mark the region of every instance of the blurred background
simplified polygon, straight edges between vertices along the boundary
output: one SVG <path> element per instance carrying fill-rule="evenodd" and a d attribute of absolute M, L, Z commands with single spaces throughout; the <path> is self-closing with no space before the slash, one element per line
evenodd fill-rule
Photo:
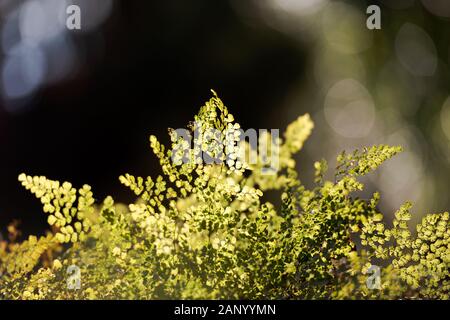
<path fill-rule="evenodd" d="M 380 209 L 389 216 L 406 200 L 414 201 L 413 218 L 416 223 L 426 213 L 449 210 L 450 164 L 450 0 L 333 1 L 329 0 L 197 0 L 193 1 L 61 0 L 0 0 L 0 231 L 5 234 L 7 224 L 18 218 L 24 233 L 42 233 L 46 228 L 46 219 L 37 200 L 17 182 L 18 174 L 44 175 L 51 179 L 71 181 L 78 187 L 85 183 L 92 185 L 97 200 L 111 194 L 119 201 L 132 200 L 132 194 L 118 182 L 117 176 L 127 172 L 140 175 L 158 174 L 158 163 L 148 147 L 148 134 L 155 134 L 167 142 L 167 127 L 183 128 L 210 94 L 210 89 L 214 88 L 244 128 L 283 128 L 301 114 L 310 113 L 315 123 L 315 131 L 297 160 L 302 182 L 311 187 L 313 161 L 324 158 L 333 166 L 336 155 L 343 149 L 349 150 L 373 144 L 403 145 L 405 151 L 365 179 L 367 190 L 360 196 L 367 197 L 377 189 L 382 195 Z M 68 30 L 65 25 L 66 8 L 71 3 L 81 7 L 81 30 Z M 366 9 L 371 3 L 381 7 L 381 30 L 368 30 Z"/>

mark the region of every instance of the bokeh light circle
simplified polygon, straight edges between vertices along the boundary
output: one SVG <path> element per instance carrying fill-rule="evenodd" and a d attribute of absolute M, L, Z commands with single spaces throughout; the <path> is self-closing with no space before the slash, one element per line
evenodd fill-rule
<path fill-rule="evenodd" d="M 323 36 L 328 44 L 336 51 L 347 54 L 353 54 L 361 52 L 371 47 L 373 40 L 373 32 L 366 28 L 366 17 L 361 10 L 358 9 L 351 5 L 340 2 L 332 2 L 325 7 L 322 16 L 322 30 Z"/>
<path fill-rule="evenodd" d="M 418 26 L 410 23 L 406 23 L 401 27 L 396 36 L 395 45 L 396 56 L 404 68 L 414 75 L 419 76 L 430 76 L 434 74 L 437 68 L 437 50 L 433 41 L 429 35 L 424 30 Z"/>
<path fill-rule="evenodd" d="M 58 18 L 65 10 L 64 1 L 56 0 L 33 0 L 24 3 L 20 10 L 19 25 L 22 41 L 23 41 L 30 45 L 38 45 L 52 39 L 64 31 L 65 25 L 61 24 Z"/>
<path fill-rule="evenodd" d="M 2 72 L 2 89 L 3 93 L 7 98 L 14 99 L 25 97 L 37 89 L 42 82 L 46 72 L 46 57 L 42 50 L 38 47 L 32 47 L 24 45 L 20 45 L 14 49 L 11 55 L 7 56 L 6 60 L 3 65 Z"/>
<path fill-rule="evenodd" d="M 277 9 L 280 9 L 291 14 L 295 14 L 300 16 L 303 15 L 308 15 L 313 14 L 319 11 L 326 4 L 328 0 L 300 0 L 302 1 L 294 0 L 269 0 L 269 5 Z"/>
<path fill-rule="evenodd" d="M 341 80 L 331 87 L 325 98 L 324 107 L 324 113 L 327 123 L 332 127 L 334 131 L 343 136 L 349 138 L 359 138 L 367 136 L 373 127 L 375 120 L 375 109 L 373 100 L 370 94 L 364 86 L 359 82 L 350 78 Z"/>

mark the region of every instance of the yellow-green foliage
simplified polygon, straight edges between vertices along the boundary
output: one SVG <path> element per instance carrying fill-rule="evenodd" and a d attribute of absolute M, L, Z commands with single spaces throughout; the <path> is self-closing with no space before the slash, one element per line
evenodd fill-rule
<path fill-rule="evenodd" d="M 264 161 L 260 158 L 255 165 L 240 161 L 237 157 L 221 158 L 220 146 L 211 139 L 203 142 L 191 149 L 171 131 L 172 147 L 167 149 L 152 135 L 149 144 L 161 163 L 162 175 L 157 177 L 136 177 L 128 173 L 120 177 L 120 181 L 137 195 L 136 202 L 128 205 L 118 204 L 110 197 L 101 202 L 96 202 L 89 186 L 85 185 L 77 191 L 68 181 L 62 184 L 45 178 L 20 175 L 21 184 L 40 199 L 53 232 L 39 239 L 32 237 L 19 244 L 2 242 L 0 246 L 0 299 L 96 299 L 213 298 L 281 298 L 286 299 L 321 298 L 428 298 L 449 299 L 449 213 L 427 215 L 417 227 L 417 235 L 413 236 L 408 227 L 410 204 L 406 203 L 395 215 L 392 228 L 387 226 L 377 208 L 380 196 L 376 193 L 371 200 L 358 199 L 353 193 L 364 188 L 358 178 L 374 170 L 385 161 L 401 151 L 400 147 L 376 146 L 338 156 L 334 182 L 324 179 L 328 166 L 325 160 L 314 163 L 316 187 L 308 190 L 297 177 L 293 155 L 300 150 L 313 129 L 310 117 L 306 114 L 288 126 L 283 139 L 277 139 L 280 169 L 275 175 L 263 174 Z M 223 135 L 232 134 L 240 128 L 219 98 L 215 95 L 201 109 L 195 118 L 197 129 L 204 133 L 210 128 L 218 129 Z M 371 263 L 381 266 L 381 289 L 369 289 L 366 284 Z M 67 267 L 77 265 L 81 271 L 81 288 L 73 291 L 67 286 Z M 265 200 L 264 193 L 270 190 L 279 190 L 282 205 L 278 208 Z M 227 161 L 223 163 L 206 164 L 196 161 L 200 151 Z M 225 151 L 232 155 L 242 151 L 253 152 L 246 143 Z M 260 138 L 260 144 L 271 140 L 268 133 Z"/>

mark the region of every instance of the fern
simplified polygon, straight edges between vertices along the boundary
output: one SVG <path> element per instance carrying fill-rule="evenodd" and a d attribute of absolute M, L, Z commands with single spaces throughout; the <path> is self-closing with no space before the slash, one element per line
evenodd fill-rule
<path fill-rule="evenodd" d="M 400 147 L 380 145 L 338 156 L 334 182 L 324 179 L 329 166 L 325 160 L 314 163 L 316 187 L 308 190 L 297 177 L 293 156 L 300 150 L 314 127 L 309 115 L 304 115 L 289 125 L 282 139 L 273 137 L 268 133 L 260 137 L 260 143 L 275 142 L 275 147 L 269 151 L 279 156 L 279 167 L 275 174 L 264 174 L 265 159 L 257 154 L 257 162 L 249 163 L 242 156 L 255 152 L 249 143 L 239 143 L 238 134 L 240 127 L 216 93 L 200 110 L 190 127 L 192 136 L 198 131 L 208 138 L 195 142 L 193 148 L 173 130 L 168 130 L 173 144 L 168 149 L 152 135 L 149 144 L 161 164 L 162 175 L 155 177 L 139 177 L 126 173 L 118 179 L 136 195 L 136 201 L 128 205 L 115 203 L 112 197 L 96 202 L 90 187 L 86 185 L 77 190 L 68 182 L 60 183 L 43 177 L 19 176 L 19 181 L 41 201 L 49 223 L 53 231 L 41 238 L 31 237 L 20 244 L 0 242 L 0 299 L 146 299 L 173 298 L 304 299 L 395 298 L 449 299 L 449 213 L 427 215 L 417 227 L 417 236 L 413 237 L 408 227 L 410 204 L 406 204 L 396 213 L 392 228 L 387 227 L 377 207 L 380 197 L 377 192 L 370 200 L 359 199 L 353 193 L 364 188 L 358 178 L 372 171 L 401 151 Z M 368 271 L 373 263 L 382 267 L 380 290 L 370 290 L 367 285 Z M 81 288 L 73 290 L 67 285 L 69 265 L 80 269 Z M 265 200 L 264 194 L 270 190 L 278 191 L 281 198 L 281 208 Z M 224 146 L 216 142 L 228 136 L 235 137 L 232 144 Z M 219 161 L 202 163 L 202 154 Z M 211 128 L 218 136 L 207 136 Z"/>

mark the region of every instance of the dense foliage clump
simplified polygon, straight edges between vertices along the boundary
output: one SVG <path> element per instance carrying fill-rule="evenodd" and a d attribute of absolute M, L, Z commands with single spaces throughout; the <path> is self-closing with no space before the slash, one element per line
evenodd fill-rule
<path fill-rule="evenodd" d="M 358 199 L 354 193 L 364 188 L 358 178 L 374 170 L 385 161 L 400 152 L 401 148 L 381 145 L 339 155 L 333 181 L 325 180 L 328 164 L 323 160 L 314 164 L 316 187 L 307 189 L 297 177 L 293 155 L 300 150 L 314 127 L 309 116 L 305 114 L 288 126 L 283 139 L 275 139 L 278 146 L 270 152 L 278 152 L 279 170 L 274 174 L 264 173 L 265 159 L 259 157 L 256 163 L 249 164 L 233 154 L 253 152 L 249 143 L 236 144 L 224 154 L 213 138 L 191 148 L 171 130 L 172 146 L 166 149 L 154 136 L 150 136 L 150 146 L 161 164 L 162 175 L 155 177 L 137 177 L 126 173 L 119 180 L 136 194 L 137 200 L 129 205 L 115 203 L 111 196 L 97 203 L 88 184 L 78 189 L 67 182 L 61 183 L 39 176 L 20 175 L 19 181 L 41 201 L 52 231 L 40 238 L 32 236 L 20 243 L 13 241 L 0 243 L 0 299 L 117 299 L 204 298 L 290 299 L 319 298 L 448 299 L 450 289 L 449 274 L 450 248 L 449 213 L 427 215 L 417 227 L 417 234 L 413 235 L 408 227 L 411 205 L 407 202 L 396 212 L 392 227 L 388 227 L 376 206 L 380 198 L 378 192 L 369 200 Z M 241 129 L 220 99 L 215 94 L 195 116 L 196 130 L 206 133 L 212 127 L 225 136 Z M 282 201 L 279 208 L 265 200 L 265 192 L 278 190 Z M 224 161 L 206 164 L 197 159 L 202 152 Z M 380 277 L 375 287 L 370 284 L 374 264 L 381 267 Z M 260 144 L 272 140 L 268 133 L 260 137 Z M 11 239 L 16 231 L 15 226 L 10 226 Z"/>

